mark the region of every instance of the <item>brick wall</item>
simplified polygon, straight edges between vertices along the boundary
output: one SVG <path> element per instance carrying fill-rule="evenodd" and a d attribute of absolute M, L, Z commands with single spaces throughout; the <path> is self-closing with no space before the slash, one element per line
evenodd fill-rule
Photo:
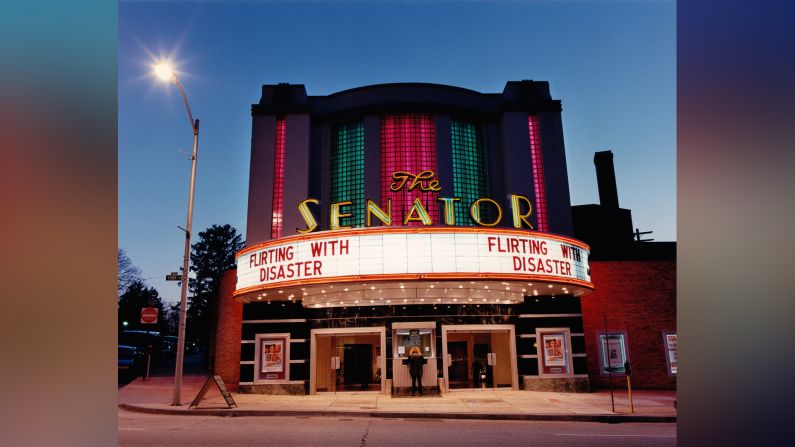
<path fill-rule="evenodd" d="M 589 374 L 592 387 L 609 387 L 609 377 L 599 375 L 600 352 L 598 345 L 598 333 L 605 331 L 604 316 L 607 315 L 607 332 L 626 332 L 629 359 L 632 366 L 632 388 L 661 389 L 676 389 L 676 378 L 668 375 L 662 333 L 666 331 L 676 332 L 676 263 L 672 261 L 591 261 L 591 280 L 597 289 L 594 293 L 582 297 L 581 302 Z M 614 375 L 614 387 L 626 387 L 626 377 Z"/>
<path fill-rule="evenodd" d="M 242 315 L 243 305 L 234 301 L 233 296 L 236 280 L 236 270 L 231 270 L 224 273 L 221 278 L 218 305 L 218 314 L 216 335 L 215 373 L 222 376 L 227 388 L 237 392 L 240 375 L 241 334 L 242 328 Z"/>

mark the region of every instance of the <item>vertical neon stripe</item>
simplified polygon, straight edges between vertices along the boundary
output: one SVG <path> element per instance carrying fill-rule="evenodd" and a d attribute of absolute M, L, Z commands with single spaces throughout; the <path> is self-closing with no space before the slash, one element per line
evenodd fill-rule
<path fill-rule="evenodd" d="M 273 180 L 272 215 L 272 227 L 271 238 L 276 239 L 282 236 L 284 201 L 284 164 L 286 141 L 286 121 L 284 117 L 280 117 L 276 118 L 275 138 L 274 169 Z"/>
<path fill-rule="evenodd" d="M 410 192 L 406 188 L 396 192 L 390 190 L 393 172 L 406 171 L 413 174 L 418 174 L 425 170 L 430 170 L 437 174 L 435 123 L 433 117 L 428 114 L 395 114 L 383 116 L 381 120 L 381 200 L 384 205 L 387 199 L 392 199 L 392 225 L 401 225 L 405 216 L 413 206 L 415 198 L 419 198 L 434 224 L 439 222 L 439 213 L 437 204 L 438 192 L 423 192 L 418 189 Z M 409 222 L 408 226 L 419 226 L 422 222 Z"/>
<path fill-rule="evenodd" d="M 545 184 L 541 142 L 538 116 L 528 115 L 528 124 L 530 147 L 533 179 L 533 183 L 535 194 L 535 209 L 537 221 L 536 231 L 549 232 L 548 224 L 547 203 L 545 189 Z"/>
<path fill-rule="evenodd" d="M 363 227 L 365 220 L 364 172 L 364 127 L 362 121 L 358 121 L 334 126 L 332 130 L 331 183 L 331 203 L 351 201 L 352 205 L 348 209 L 352 211 L 352 216 L 343 218 L 341 225 L 349 225 L 353 227 Z"/>
<path fill-rule="evenodd" d="M 478 199 L 486 195 L 484 158 L 483 153 L 482 133 L 479 126 L 475 123 L 452 120 L 451 125 L 451 136 L 453 171 L 453 185 L 454 197 L 461 197 L 461 204 L 457 204 L 455 210 L 456 226 L 474 226 L 475 224 L 470 217 L 468 205 Z M 482 213 L 488 218 L 490 211 L 486 210 Z"/>

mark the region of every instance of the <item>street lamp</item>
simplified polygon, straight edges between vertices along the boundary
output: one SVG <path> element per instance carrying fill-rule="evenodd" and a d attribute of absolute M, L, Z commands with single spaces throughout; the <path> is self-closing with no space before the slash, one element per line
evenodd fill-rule
<path fill-rule="evenodd" d="M 179 315 L 178 340 L 176 354 L 175 383 L 173 395 L 172 406 L 181 406 L 181 395 L 183 368 L 185 337 L 188 277 L 190 258 L 190 244 L 192 224 L 195 183 L 199 128 L 199 120 L 193 118 L 184 90 L 172 67 L 167 62 L 160 62 L 153 67 L 157 77 L 166 82 L 173 82 L 178 88 L 185 104 L 193 134 L 193 149 L 191 159 L 192 164 L 191 171 L 186 228 L 184 229 L 185 237 L 182 280 L 181 285 L 181 295 Z"/>

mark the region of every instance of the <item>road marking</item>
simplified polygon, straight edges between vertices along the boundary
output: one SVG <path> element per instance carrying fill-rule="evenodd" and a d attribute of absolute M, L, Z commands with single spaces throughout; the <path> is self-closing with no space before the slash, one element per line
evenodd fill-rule
<path fill-rule="evenodd" d="M 675 435 L 657 435 L 635 434 L 584 434 L 562 433 L 557 433 L 554 435 L 561 436 L 574 436 L 597 437 L 643 437 L 666 438 L 675 438 Z"/>

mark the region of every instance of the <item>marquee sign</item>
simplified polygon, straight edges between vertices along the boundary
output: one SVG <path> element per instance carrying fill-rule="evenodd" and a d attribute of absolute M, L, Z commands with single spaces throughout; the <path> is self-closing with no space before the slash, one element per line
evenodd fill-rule
<path fill-rule="evenodd" d="M 566 283 L 592 288 L 588 263 L 589 247 L 580 241 L 562 236 L 523 230 L 497 228 L 401 227 L 378 227 L 372 228 L 318 232 L 270 241 L 241 250 L 237 255 L 237 283 L 235 296 L 250 292 L 299 285 L 358 281 L 418 279 L 464 279 L 483 278 L 501 280 L 535 280 Z"/>

